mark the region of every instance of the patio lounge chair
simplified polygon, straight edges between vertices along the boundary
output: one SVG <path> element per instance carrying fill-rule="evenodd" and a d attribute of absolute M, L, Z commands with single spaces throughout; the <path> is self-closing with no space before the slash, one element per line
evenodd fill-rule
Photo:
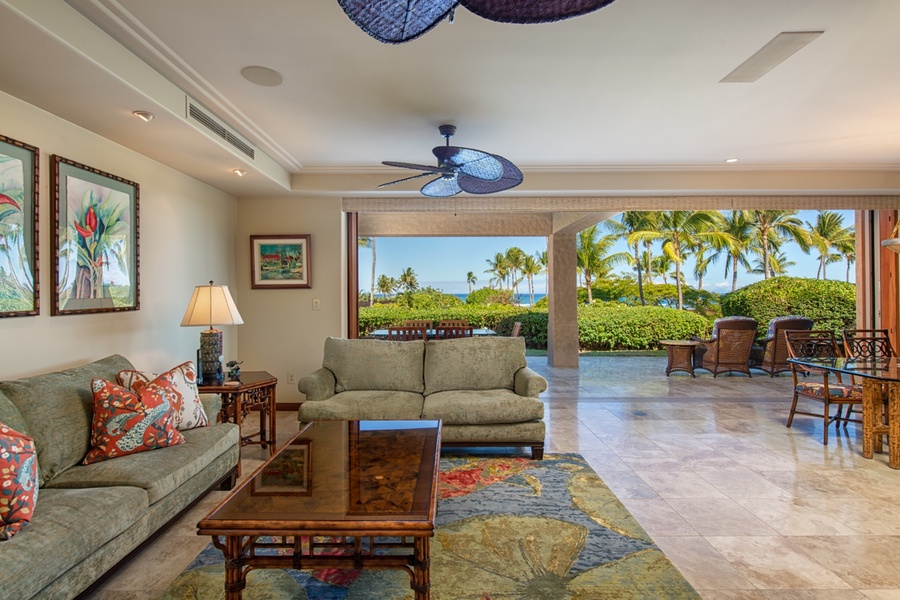
<path fill-rule="evenodd" d="M 695 354 L 695 369 L 704 369 L 713 373 L 714 377 L 721 373 L 728 372 L 740 372 L 751 376 L 748 363 L 751 349 L 756 333 L 758 322 L 751 317 L 733 316 L 717 319 L 714 323 L 712 337 L 706 341 L 693 335 L 691 339 L 700 343 Z"/>
<path fill-rule="evenodd" d="M 769 322 L 766 337 L 755 342 L 750 357 L 750 368 L 762 370 L 773 376 L 778 373 L 791 371 L 791 367 L 787 360 L 789 358 L 786 340 L 783 331 L 788 330 L 811 330 L 814 324 L 813 320 L 803 316 L 789 315 L 774 318 Z"/>

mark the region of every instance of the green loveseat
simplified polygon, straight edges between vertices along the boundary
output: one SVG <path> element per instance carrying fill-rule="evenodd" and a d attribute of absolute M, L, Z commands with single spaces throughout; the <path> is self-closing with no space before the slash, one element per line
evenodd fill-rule
<path fill-rule="evenodd" d="M 239 429 L 233 424 L 216 424 L 218 396 L 202 398 L 211 426 L 184 431 L 185 443 L 86 465 L 80 464 L 89 449 L 92 409 L 91 378 L 98 377 L 115 382 L 118 371 L 135 368 L 123 356 L 114 355 L 80 367 L 0 383 L 0 422 L 34 439 L 39 468 L 39 491 L 32 520 L 9 540 L 0 541 L 0 597 L 21 600 L 32 598 L 67 599 L 78 596 L 212 488 L 233 486 L 239 457 Z"/>
<path fill-rule="evenodd" d="M 545 437 L 544 406 L 537 396 L 548 388 L 546 380 L 526 366 L 524 339 L 498 336 L 424 341 L 393 341 L 329 338 L 325 341 L 323 367 L 298 381 L 298 389 L 306 395 L 297 415 L 301 422 L 326 419 L 433 419 L 442 421 L 442 446 L 529 446 L 535 459 L 542 459 Z"/>

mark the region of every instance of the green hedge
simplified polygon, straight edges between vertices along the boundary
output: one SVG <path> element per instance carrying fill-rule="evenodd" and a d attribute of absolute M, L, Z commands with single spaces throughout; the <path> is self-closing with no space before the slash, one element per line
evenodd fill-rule
<path fill-rule="evenodd" d="M 721 300 L 722 313 L 727 316 L 739 315 L 752 317 L 759 321 L 759 334 L 764 334 L 771 319 L 778 316 L 797 315 L 809 317 L 814 320 L 814 328 L 838 331 L 856 326 L 856 285 L 834 280 L 822 280 L 786 277 L 776 277 L 772 279 L 757 282 L 723 296 Z"/>
<path fill-rule="evenodd" d="M 596 303 L 590 306 L 578 306 L 578 319 L 580 346 L 582 350 L 634 350 L 657 349 L 659 339 L 685 339 L 692 335 L 706 335 L 711 327 L 709 319 L 691 312 L 661 307 L 630 307 L 616 303 Z M 520 321 L 527 348 L 547 349 L 548 312 L 546 308 L 532 308 L 500 305 L 486 306 L 471 305 L 440 310 L 409 310 L 390 305 L 378 305 L 374 307 L 361 307 L 359 313 L 360 337 L 364 336 L 374 330 L 400 324 L 407 319 L 430 319 L 436 323 L 442 319 L 465 319 L 475 327 L 493 329 L 501 335 L 509 335 L 515 322 Z"/>
<path fill-rule="evenodd" d="M 631 307 L 616 303 L 600 303 L 592 305 L 578 307 L 579 340 L 581 349 L 588 351 L 657 349 L 659 340 L 666 339 L 686 339 L 692 335 L 704 336 L 710 330 L 711 324 L 709 319 L 695 313 L 676 309 L 655 306 Z"/>

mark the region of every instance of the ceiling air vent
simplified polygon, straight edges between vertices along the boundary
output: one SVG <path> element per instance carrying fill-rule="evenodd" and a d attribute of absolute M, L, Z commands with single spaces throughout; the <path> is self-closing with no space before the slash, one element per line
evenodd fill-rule
<path fill-rule="evenodd" d="M 239 151 L 250 158 L 255 160 L 255 148 L 249 143 L 243 139 L 220 120 L 192 99 L 187 98 L 187 116 L 202 126 L 208 131 L 220 138 Z"/>

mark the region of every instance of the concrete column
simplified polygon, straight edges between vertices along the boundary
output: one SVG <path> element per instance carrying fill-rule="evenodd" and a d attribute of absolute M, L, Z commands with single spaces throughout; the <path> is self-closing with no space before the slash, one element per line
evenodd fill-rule
<path fill-rule="evenodd" d="M 553 233 L 548 238 L 549 313 L 548 332 L 548 364 L 553 367 L 579 368 L 579 344 L 577 318 L 577 278 L 576 233 Z"/>

